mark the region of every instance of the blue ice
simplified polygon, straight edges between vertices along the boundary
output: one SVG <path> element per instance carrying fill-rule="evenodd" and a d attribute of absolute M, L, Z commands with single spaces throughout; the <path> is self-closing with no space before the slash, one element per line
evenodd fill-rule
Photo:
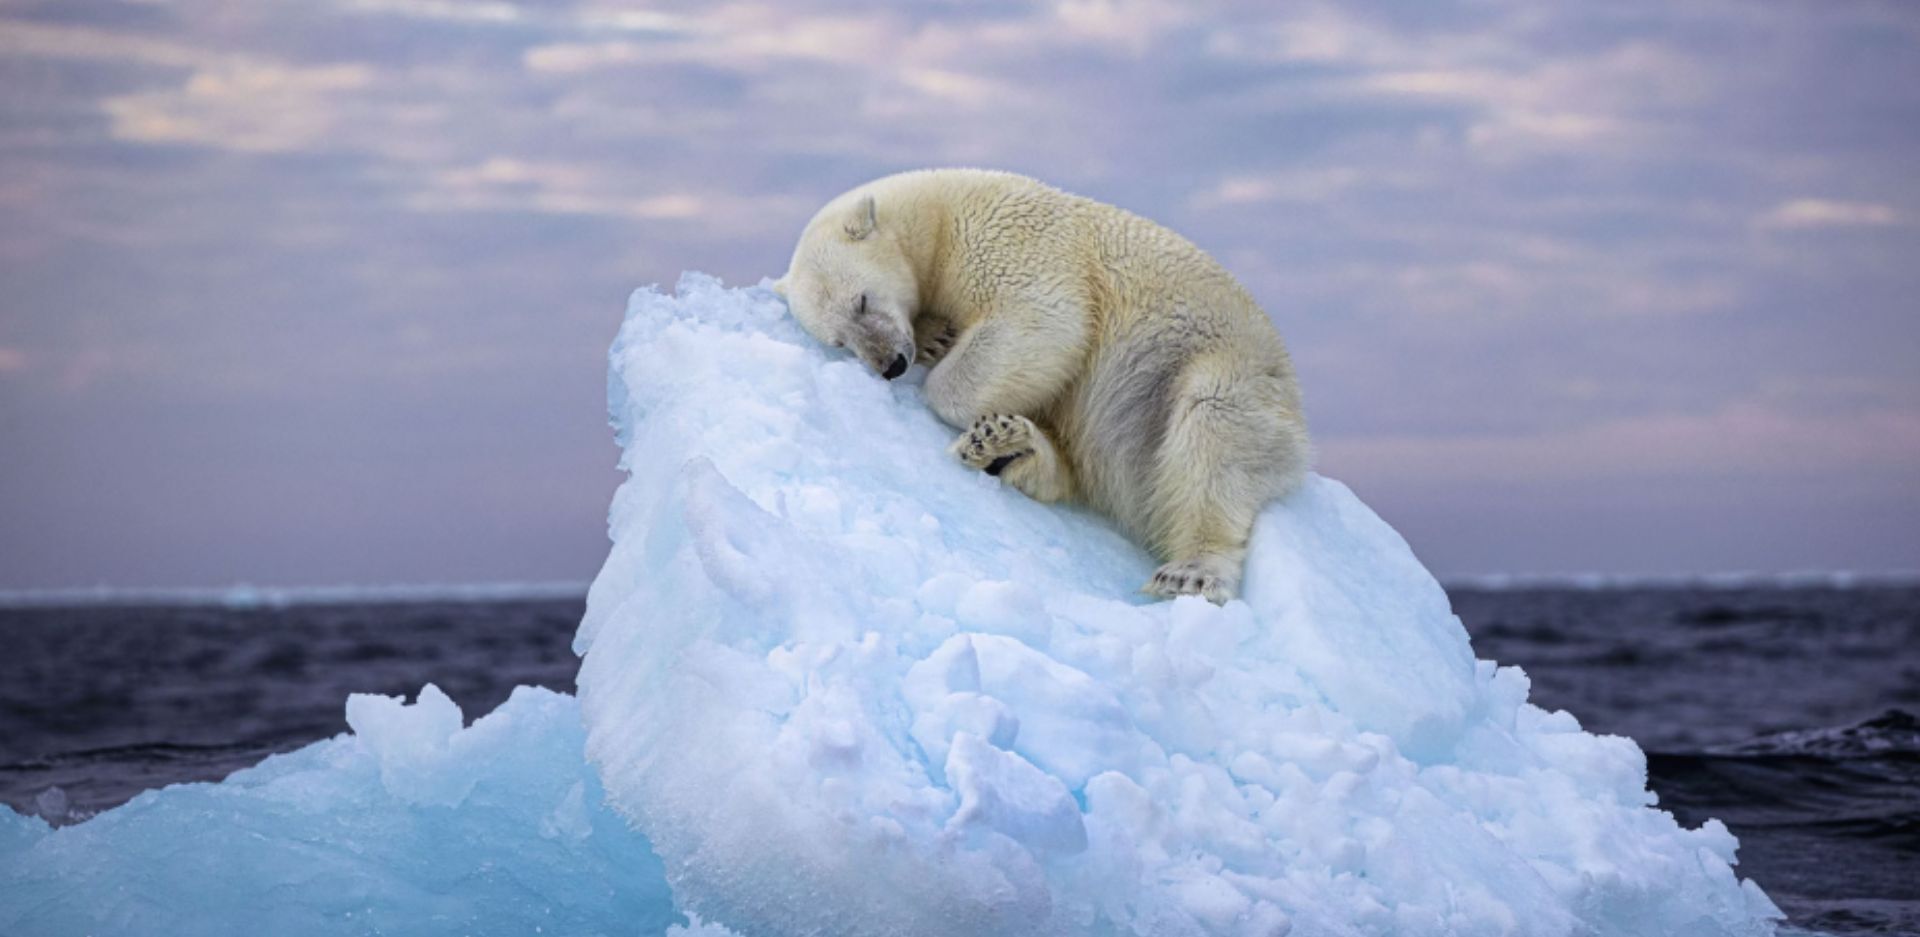
<path fill-rule="evenodd" d="M 185 784 L 148 792 L 79 824 L 59 828 L 0 809 L 0 933 L 13 937 L 68 935 L 406 935 L 661 934 L 676 920 L 659 862 L 644 837 L 604 806 L 603 788 L 582 757 L 584 735 L 573 697 L 523 686 L 496 710 L 463 728 L 462 712 L 431 684 L 410 704 L 383 696 L 354 695 L 345 707 L 352 732 L 268 759 L 217 784 Z"/>
<path fill-rule="evenodd" d="M 1339 482 L 1317 477 L 1259 519 L 1241 601 L 1150 603 L 1134 592 L 1154 563 L 1097 516 L 1034 502 L 944 455 L 953 432 L 927 413 L 912 376 L 890 384 L 801 334 L 772 293 L 689 274 L 675 293 L 637 292 L 611 354 L 610 403 L 629 478 L 612 501 L 612 546 L 578 634 L 580 699 L 527 689 L 471 726 L 432 688 L 414 705 L 365 696 L 348 702 L 352 732 L 209 785 L 175 786 L 60 831 L 23 817 L 0 816 L 0 933 L 661 933 L 690 912 L 695 932 L 755 934 L 1550 935 L 1769 935 L 1779 914 L 1761 890 L 1734 874 L 1735 838 L 1717 821 L 1687 830 L 1654 805 L 1639 747 L 1530 704 L 1522 672 L 1476 659 L 1445 595 L 1397 534 Z"/>

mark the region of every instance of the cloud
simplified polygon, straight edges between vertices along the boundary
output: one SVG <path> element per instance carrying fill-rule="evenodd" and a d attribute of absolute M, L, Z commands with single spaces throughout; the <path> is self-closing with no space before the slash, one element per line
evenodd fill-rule
<path fill-rule="evenodd" d="M 341 0 L 339 7 L 347 12 L 467 25 L 546 30 L 636 33 L 671 33 L 684 29 L 690 18 L 662 11 L 589 6 L 584 8 L 556 10 L 501 0 Z"/>
<path fill-rule="evenodd" d="M 648 52 L 658 47 L 624 40 L 616 41 L 555 43 L 537 46 L 527 50 L 523 55 L 524 64 L 530 71 L 557 74 L 573 74 L 603 69 L 639 65 L 649 62 Z"/>
<path fill-rule="evenodd" d="M 464 23 L 489 24 L 520 24 L 532 19 L 527 9 L 514 3 L 485 0 L 375 0 L 346 0 L 340 5 L 348 11 L 420 19 Z"/>
<path fill-rule="evenodd" d="M 179 89 L 131 94 L 107 99 L 102 105 L 118 138 L 141 143 L 196 144 L 251 153 L 287 153 L 325 146 L 342 125 L 340 110 L 334 102 L 339 98 L 367 91 L 375 85 L 377 70 L 360 62 L 301 68 L 274 64 L 231 63 L 196 71 Z"/>
<path fill-rule="evenodd" d="M 112 63 L 129 62 L 150 65 L 196 67 L 233 57 L 203 49 L 190 42 L 147 36 L 124 34 L 109 30 L 78 26 L 40 24 L 18 19 L 0 18 L 0 57 Z"/>
<path fill-rule="evenodd" d="M 958 106 L 976 109 L 982 109 L 1008 102 L 1022 91 L 1017 85 L 990 79 L 960 71 L 940 68 L 908 68 L 899 73 L 904 86 L 922 95 Z"/>
<path fill-rule="evenodd" d="M 1414 60 L 1415 50 L 1403 39 L 1339 8 L 1322 4 L 1305 4 L 1290 10 L 1286 16 L 1248 23 L 1231 23 L 1211 29 L 1205 48 L 1210 55 L 1280 64 L 1308 64 L 1374 68 L 1406 65 Z"/>
<path fill-rule="evenodd" d="M 1903 224 L 1903 217 L 1892 206 L 1875 202 L 1845 201 L 1817 198 L 1798 198 L 1779 203 L 1759 217 L 1755 223 L 1762 228 L 1785 229 L 1800 229 L 1846 227 L 1875 227 Z"/>
<path fill-rule="evenodd" d="M 1141 55 L 1165 34 L 1192 21 L 1194 15 L 1183 5 L 1145 0 L 1061 0 L 1052 7 L 1053 18 L 1057 26 L 1056 34 L 1079 40 L 1113 45 L 1135 55 Z"/>
<path fill-rule="evenodd" d="M 1353 166 L 1324 166 L 1229 175 L 1191 196 L 1188 205 L 1200 211 L 1227 206 L 1244 206 L 1271 203 L 1329 203 L 1360 190 L 1415 189 L 1428 186 L 1433 182 L 1412 170 L 1364 169 Z"/>
<path fill-rule="evenodd" d="M 523 59 L 531 70 L 563 73 L 640 64 L 665 65 L 696 63 L 735 70 L 758 71 L 784 61 L 818 61 L 858 68 L 892 56 L 901 26 L 884 15 L 853 16 L 798 13 L 784 7 L 761 7 L 743 4 L 718 4 L 697 17 L 674 18 L 669 28 L 664 23 L 657 41 L 642 44 L 627 40 L 547 43 L 528 50 Z"/>
<path fill-rule="evenodd" d="M 687 221 L 709 217 L 709 201 L 689 192 L 667 192 L 641 195 L 621 190 L 621 175 L 585 164 L 535 163 L 498 156 L 475 165 L 434 172 L 428 187 L 409 196 L 408 207 L 426 211 L 514 211 L 561 215 L 595 215 L 651 221 Z"/>

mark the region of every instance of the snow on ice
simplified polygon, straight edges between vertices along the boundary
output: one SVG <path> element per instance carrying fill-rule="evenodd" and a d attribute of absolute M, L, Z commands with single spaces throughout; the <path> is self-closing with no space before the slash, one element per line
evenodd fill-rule
<path fill-rule="evenodd" d="M 1155 564 L 1098 517 L 1033 501 L 945 456 L 951 435 L 921 404 L 914 376 L 890 384 L 801 334 L 772 293 L 689 274 L 675 295 L 638 292 L 611 354 L 610 403 L 629 478 L 609 512 L 613 544 L 578 634 L 580 700 L 528 689 L 466 729 L 451 702 L 430 687 L 413 707 L 369 696 L 348 703 L 353 732 L 211 784 L 167 788 L 71 828 L 0 814 L 0 933 L 422 933 L 737 934 L 1546 935 L 1769 934 L 1778 911 L 1732 868 L 1736 841 L 1718 822 L 1683 830 L 1646 791 L 1645 757 L 1629 739 L 1585 734 L 1572 716 L 1532 707 L 1523 673 L 1476 660 L 1443 592 L 1392 530 L 1339 483 L 1318 477 L 1259 520 L 1242 601 L 1149 603 L 1135 592 Z"/>

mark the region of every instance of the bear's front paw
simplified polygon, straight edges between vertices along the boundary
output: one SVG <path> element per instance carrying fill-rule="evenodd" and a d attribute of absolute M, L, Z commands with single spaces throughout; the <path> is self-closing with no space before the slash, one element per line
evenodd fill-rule
<path fill-rule="evenodd" d="M 979 418 L 970 430 L 957 438 L 949 450 L 964 463 L 992 475 L 998 475 L 1013 463 L 1034 453 L 1034 439 L 1039 430 L 1024 416 L 995 414 Z"/>
<path fill-rule="evenodd" d="M 1181 595 L 1197 595 L 1215 604 L 1223 604 L 1232 598 L 1237 584 L 1233 571 L 1228 568 L 1228 564 L 1215 557 L 1204 557 L 1195 559 L 1165 564 L 1157 570 L 1141 591 L 1159 598 L 1170 598 Z"/>
<path fill-rule="evenodd" d="M 930 367 L 944 358 L 958 338 L 958 331 L 951 324 L 943 324 L 931 330 L 930 334 L 918 347 L 917 362 Z"/>

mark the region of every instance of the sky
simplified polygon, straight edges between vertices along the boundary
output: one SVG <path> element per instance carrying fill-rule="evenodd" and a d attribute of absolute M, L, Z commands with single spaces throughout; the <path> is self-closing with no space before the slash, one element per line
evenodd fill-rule
<path fill-rule="evenodd" d="M 631 290 L 699 269 L 745 285 L 782 272 L 802 223 L 831 196 L 889 171 L 956 164 L 1012 169 L 1152 217 L 1207 248 L 1250 288 L 1293 349 L 1323 472 L 1349 482 L 1441 576 L 1920 570 L 1920 7 L 1904 0 L 1304 3 L 1016 2 L 624 4 L 499 0 L 0 0 L 0 588 L 587 580 L 603 560 L 616 453 L 605 417 L 605 354 Z"/>

